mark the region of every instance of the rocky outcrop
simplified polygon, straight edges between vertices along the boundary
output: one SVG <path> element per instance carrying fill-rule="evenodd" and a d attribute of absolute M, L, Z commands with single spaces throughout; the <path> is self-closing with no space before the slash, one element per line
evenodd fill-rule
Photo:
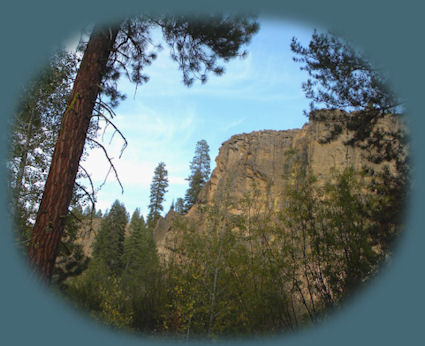
<path fill-rule="evenodd" d="M 321 111 L 329 114 L 316 114 L 316 119 L 322 115 L 326 115 L 327 122 L 312 119 L 300 129 L 278 131 L 270 130 L 258 131 L 235 135 L 222 144 L 216 159 L 216 167 L 212 173 L 210 180 L 204 187 L 198 197 L 198 201 L 185 217 L 195 217 L 198 208 L 203 205 L 220 201 L 229 196 L 234 200 L 240 200 L 246 193 L 255 189 L 259 191 L 264 204 L 275 209 L 280 209 L 289 173 L 294 160 L 289 153 L 295 153 L 304 161 L 304 167 L 317 177 L 318 182 L 323 181 L 330 177 L 332 167 L 338 171 L 348 166 L 359 170 L 366 164 L 375 170 L 379 170 L 379 165 L 371 163 L 366 159 L 369 154 L 368 148 L 362 148 L 346 144 L 354 133 L 344 126 L 347 116 L 351 115 L 341 111 Z M 172 217 L 168 215 L 163 222 L 159 224 L 155 232 L 155 237 L 158 247 L 158 251 L 163 254 L 167 252 L 166 248 L 174 242 L 177 235 L 173 233 L 171 221 Z M 378 122 L 377 126 L 387 130 L 399 125 L 393 118 L 389 117 Z M 238 214 L 237 205 L 234 212 Z"/>
<path fill-rule="evenodd" d="M 377 170 L 379 166 L 369 162 L 366 158 L 369 152 L 356 146 L 346 144 L 352 137 L 352 132 L 343 127 L 342 117 L 348 117 L 347 113 L 340 111 L 331 111 L 332 116 L 330 121 L 325 122 L 312 120 L 300 129 L 277 131 L 266 130 L 232 136 L 229 140 L 223 143 L 216 159 L 216 166 L 209 181 L 199 195 L 199 203 L 208 203 L 223 195 L 225 191 L 231 191 L 232 196 L 236 199 L 242 198 L 245 193 L 254 187 L 260 191 L 264 199 L 277 208 L 279 208 L 279 202 L 285 191 L 285 185 L 292 162 L 289 154 L 294 151 L 305 163 L 306 168 L 321 181 L 329 177 L 331 168 L 339 170 L 349 166 L 359 170 L 366 164 Z M 386 129 L 397 124 L 389 118 L 381 121 L 379 125 Z M 340 133 L 331 141 L 327 140 L 332 134 L 336 127 Z"/>

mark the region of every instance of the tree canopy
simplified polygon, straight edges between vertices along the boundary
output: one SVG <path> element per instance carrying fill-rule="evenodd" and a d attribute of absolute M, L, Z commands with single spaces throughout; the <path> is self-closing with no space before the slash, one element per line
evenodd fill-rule
<path fill-rule="evenodd" d="M 102 219 L 100 229 L 96 237 L 96 238 L 93 250 L 93 257 L 103 262 L 110 271 L 112 273 L 120 273 L 123 268 L 122 258 L 124 250 L 124 245 L 125 229 L 128 222 L 128 216 L 125 207 L 118 200 L 113 203 L 108 214 Z"/>
<path fill-rule="evenodd" d="M 168 172 L 165 168 L 165 163 L 161 161 L 155 169 L 150 189 L 150 196 L 149 213 L 147 219 L 148 226 L 152 231 L 156 224 L 156 223 L 160 217 L 163 210 L 163 203 L 165 199 L 166 188 L 168 187 Z"/>
<path fill-rule="evenodd" d="M 95 26 L 87 43 L 82 45 L 83 55 L 62 119 L 61 129 L 56 144 L 28 251 L 29 258 L 34 267 L 48 283 L 50 280 L 64 226 L 63 217 L 67 215 L 78 170 L 93 112 L 97 106 L 98 114 L 110 124 L 109 119 L 99 112 L 103 110 L 112 115 L 112 109 L 124 96 L 117 88 L 117 82 L 123 72 L 136 84 L 149 80 L 142 72 L 144 67 L 151 63 L 155 56 L 149 29 L 156 26 L 161 28 L 166 42 L 170 49 L 172 58 L 176 61 L 183 75 L 183 82 L 189 86 L 197 79 L 206 82 L 209 71 L 220 75 L 224 70 L 220 63 L 245 54 L 243 48 L 258 29 L 258 25 L 252 17 L 212 15 L 211 16 L 163 16 L 155 18 L 146 16 L 138 16 L 110 26 Z M 109 100 L 109 105 L 98 97 L 105 95 Z M 95 140 L 91 139 L 91 143 L 98 144 Z"/>
<path fill-rule="evenodd" d="M 385 164 L 385 169 L 378 173 L 366 164 L 365 169 L 372 178 L 370 188 L 381 198 L 392 202 L 382 204 L 380 210 L 375 210 L 374 219 L 379 222 L 375 223 L 374 237 L 384 248 L 389 248 L 398 233 L 409 187 L 410 175 L 407 128 L 403 121 L 404 102 L 395 92 L 390 85 L 389 76 L 362 55 L 359 50 L 354 48 L 347 42 L 330 33 L 319 33 L 315 30 L 308 47 L 303 47 L 297 39 L 293 38 L 291 48 L 296 55 L 293 61 L 302 63 L 301 70 L 307 71 L 310 77 L 302 86 L 307 98 L 311 99 L 309 118 L 313 120 L 327 122 L 331 129 L 325 141 L 330 142 L 339 135 L 344 127 L 351 131 L 351 137 L 345 144 L 359 147 L 368 152 L 366 159 L 373 164 Z M 318 108 L 341 109 L 343 116 L 337 121 L 328 117 L 334 113 Z M 399 122 L 389 126 L 376 126 L 387 117 Z"/>
<path fill-rule="evenodd" d="M 296 38 L 292 38 L 291 49 L 295 54 L 294 61 L 302 64 L 301 69 L 307 71 L 310 78 L 302 84 L 306 97 L 311 100 L 309 118 L 321 121 L 327 121 L 329 113 L 320 111 L 320 107 L 330 109 L 340 109 L 351 113 L 344 118 L 344 122 L 353 133 L 352 139 L 347 144 L 373 148 L 374 153 L 370 155 L 370 161 L 377 163 L 387 161 L 395 160 L 399 172 L 403 175 L 407 175 L 407 155 L 406 151 L 407 137 L 404 125 L 394 129 L 384 130 L 376 127 L 377 122 L 384 117 L 402 115 L 403 101 L 395 92 L 389 83 L 389 76 L 363 56 L 358 49 L 353 48 L 349 43 L 331 33 L 319 33 L 315 30 L 308 47 L 304 47 Z M 330 141 L 340 134 L 342 127 L 334 126 L 327 140 Z"/>
<path fill-rule="evenodd" d="M 197 142 L 194 156 L 190 164 L 190 168 L 191 174 L 187 179 L 189 182 L 189 187 L 185 195 L 184 202 L 185 204 L 184 209 L 187 213 L 195 203 L 200 192 L 202 188 L 209 179 L 210 173 L 210 165 L 209 146 L 206 140 L 201 140 Z"/>
<path fill-rule="evenodd" d="M 349 43 L 330 33 L 319 33 L 315 30 L 308 47 L 303 47 L 297 39 L 293 38 L 291 44 L 291 49 L 296 55 L 293 60 L 303 64 L 300 70 L 305 70 L 310 78 L 302 86 L 307 98 L 311 99 L 311 110 L 317 109 L 317 106 L 323 105 L 327 108 L 335 108 L 347 110 L 376 110 L 383 114 L 395 111 L 402 102 L 389 85 L 388 76 L 361 55 L 359 51 L 352 47 Z"/>

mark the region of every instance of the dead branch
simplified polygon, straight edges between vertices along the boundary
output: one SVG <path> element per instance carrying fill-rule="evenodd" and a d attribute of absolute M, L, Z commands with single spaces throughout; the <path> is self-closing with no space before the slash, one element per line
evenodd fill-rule
<path fill-rule="evenodd" d="M 97 114 L 93 116 L 95 116 L 104 119 L 107 123 L 107 124 L 111 125 L 114 129 L 115 130 L 114 133 L 111 138 L 110 141 L 111 142 L 115 133 L 118 133 L 122 139 L 123 139 L 124 143 L 121 149 L 119 157 L 120 159 L 124 151 L 128 145 L 128 143 L 125 136 L 123 134 L 111 120 L 107 118 L 104 114 L 100 113 Z"/>
<path fill-rule="evenodd" d="M 93 193 L 89 194 L 89 199 L 90 197 L 93 206 L 93 210 L 94 210 L 95 202 L 95 191 L 93 182 L 90 175 L 84 167 L 80 164 L 79 167 L 80 168 L 83 170 L 86 176 L 89 181 L 91 188 L 92 192 Z"/>
<path fill-rule="evenodd" d="M 95 210 L 95 201 L 93 197 L 85 188 L 85 187 L 76 182 L 75 185 L 82 190 L 85 194 L 90 200 L 92 205 L 92 210 Z"/>
<path fill-rule="evenodd" d="M 113 170 L 116 178 L 121 188 L 122 192 L 122 194 L 124 193 L 124 189 L 118 175 L 118 173 L 113 163 L 112 162 L 112 158 L 110 158 L 107 152 L 107 151 L 103 145 L 97 141 L 89 137 L 87 139 L 89 140 L 102 149 L 110 165 L 110 169 L 109 169 L 104 181 L 100 186 L 99 189 L 105 184 L 111 170 Z"/>
<path fill-rule="evenodd" d="M 101 108 L 104 108 L 108 113 L 111 117 L 112 118 L 116 116 L 116 114 L 112 108 L 107 104 L 104 102 L 99 98 L 96 100 L 96 104 Z"/>

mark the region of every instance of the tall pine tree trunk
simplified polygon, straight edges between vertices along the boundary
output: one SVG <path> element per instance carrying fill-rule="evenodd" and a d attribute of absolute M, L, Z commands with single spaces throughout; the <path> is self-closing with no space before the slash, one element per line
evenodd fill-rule
<path fill-rule="evenodd" d="M 119 28 L 111 29 L 95 29 L 90 38 L 74 83 L 73 89 L 69 99 L 67 108 L 63 116 L 61 127 L 53 155 L 49 172 L 33 231 L 28 253 L 29 259 L 34 268 L 41 276 L 44 281 L 50 282 L 60 242 L 65 224 L 65 220 L 71 200 L 76 177 L 88 130 L 91 117 L 109 56 Z"/>

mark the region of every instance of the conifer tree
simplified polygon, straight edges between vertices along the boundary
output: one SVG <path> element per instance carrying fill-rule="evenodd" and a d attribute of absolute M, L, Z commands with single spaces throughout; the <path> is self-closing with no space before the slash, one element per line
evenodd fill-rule
<path fill-rule="evenodd" d="M 112 273 L 119 274 L 123 268 L 122 258 L 123 254 L 124 246 L 125 229 L 128 222 L 128 216 L 125 207 L 117 199 L 111 207 L 109 212 L 102 220 L 99 232 L 96 237 L 93 250 L 93 257 L 98 260 L 102 261 Z"/>
<path fill-rule="evenodd" d="M 187 179 L 189 182 L 189 188 L 186 192 L 185 197 L 185 212 L 189 211 L 190 209 L 197 200 L 198 195 L 202 188 L 209 179 L 210 171 L 210 165 L 209 146 L 206 140 L 201 140 L 197 142 L 193 159 L 190 164 L 190 168 L 191 174 Z"/>
<path fill-rule="evenodd" d="M 59 255 L 56 261 L 52 279 L 52 283 L 60 288 L 64 288 L 66 285 L 66 280 L 71 277 L 77 276 L 87 269 L 89 261 L 89 258 L 84 253 L 82 244 L 78 243 L 76 241 L 80 235 L 83 222 L 88 219 L 83 215 L 81 206 L 78 204 L 71 210 L 71 214 L 67 217 L 65 229 L 65 236 L 60 244 Z"/>
<path fill-rule="evenodd" d="M 293 38 L 291 44 L 291 49 L 297 56 L 293 60 L 304 64 L 300 69 L 308 72 L 310 78 L 301 85 L 307 97 L 312 100 L 311 110 L 317 109 L 317 106 L 324 105 L 328 108 L 346 109 L 350 111 L 372 109 L 376 110 L 381 114 L 387 114 L 401 105 L 402 101 L 388 85 L 388 77 L 371 62 L 361 55 L 359 51 L 347 42 L 331 33 L 319 33 L 315 30 L 308 47 L 303 47 L 297 39 Z"/>
<path fill-rule="evenodd" d="M 293 38 L 291 44 L 291 49 L 296 55 L 292 60 L 303 64 L 300 69 L 308 72 L 309 79 L 301 85 L 307 98 L 311 100 L 310 107 L 310 118 L 326 121 L 328 113 L 318 112 L 320 106 L 329 109 L 340 109 L 352 113 L 344 119 L 353 132 L 353 137 L 349 144 L 361 144 L 363 140 L 368 140 L 367 145 L 377 148 L 384 145 L 382 133 L 377 133 L 374 126 L 379 119 L 389 116 L 400 116 L 403 109 L 404 102 L 389 85 L 388 76 L 384 73 L 350 44 L 331 33 L 319 33 L 315 31 L 308 46 L 304 48 L 297 39 Z M 373 159 L 381 162 L 404 157 L 400 152 L 399 148 L 406 144 L 401 131 L 385 134 L 390 135 L 395 142 L 390 153 L 386 145 L 387 153 L 380 153 L 381 157 Z M 342 131 L 342 127 L 332 133 L 328 140 L 332 140 Z"/>
<path fill-rule="evenodd" d="M 178 198 L 176 201 L 174 208 L 174 211 L 179 214 L 184 214 L 184 210 L 185 210 L 184 206 L 184 202 L 183 198 Z"/>
<path fill-rule="evenodd" d="M 293 60 L 303 64 L 300 70 L 306 70 L 310 77 L 302 86 L 307 98 L 311 99 L 311 111 L 309 115 L 311 120 L 327 122 L 331 113 L 319 109 L 317 107 L 338 108 L 351 113 L 343 113 L 342 123 L 335 126 L 326 138 L 328 142 L 333 140 L 346 128 L 352 131 L 352 137 L 345 143 L 368 151 L 367 160 L 374 164 L 382 164 L 385 168 L 380 172 L 374 172 L 373 168 L 367 167 L 372 179 L 371 189 L 383 200 L 390 200 L 392 203 L 385 203 L 381 210 L 375 210 L 375 214 L 371 216 L 371 221 L 380 220 L 374 235 L 381 246 L 389 248 L 400 228 L 410 182 L 410 173 L 407 130 L 403 122 L 404 100 L 398 96 L 388 83 L 388 76 L 367 59 L 356 49 L 347 42 L 330 33 L 319 33 L 315 30 L 308 47 L 304 47 L 294 37 L 290 47 L 296 55 Z M 377 125 L 378 121 L 389 117 L 398 121 L 399 125 L 386 128 Z M 395 170 L 389 167 L 394 163 Z"/>
<path fill-rule="evenodd" d="M 60 126 L 60 117 L 65 109 L 67 98 L 70 92 L 73 78 L 75 74 L 76 64 L 76 57 L 72 54 L 61 51 L 58 51 L 50 60 L 47 65 L 36 78 L 31 81 L 24 89 L 17 106 L 15 116 L 13 120 L 11 142 L 8 164 L 10 171 L 10 184 L 13 191 L 13 207 L 19 239 L 25 241 L 30 237 L 29 231 L 37 212 L 37 208 L 40 201 L 44 184 L 47 174 L 47 170 Z"/>
<path fill-rule="evenodd" d="M 143 245 L 144 239 L 144 234 L 146 231 L 146 226 L 144 220 L 143 215 L 140 214 L 140 210 L 138 207 L 134 212 L 131 218 L 129 226 L 129 235 L 126 239 L 124 245 L 124 250 L 123 263 L 125 268 L 125 272 L 132 272 L 136 271 L 138 270 L 132 270 L 144 261 L 138 261 L 137 257 L 142 254 Z"/>
<path fill-rule="evenodd" d="M 141 70 L 155 58 L 156 53 L 150 50 L 152 41 L 149 28 L 157 26 L 162 30 L 164 38 L 171 51 L 171 56 L 177 63 L 183 74 L 183 82 L 190 86 L 196 78 L 205 83 L 209 72 L 219 75 L 225 71 L 219 62 L 226 62 L 235 57 L 247 54 L 241 49 L 258 30 L 258 25 L 254 20 L 241 16 L 229 16 L 213 15 L 211 16 L 164 16 L 157 18 L 142 16 L 135 17 L 108 27 L 95 26 L 87 44 L 83 48 L 84 52 L 62 120 L 61 130 L 59 134 L 33 232 L 28 252 L 30 261 L 46 282 L 50 280 L 64 226 L 63 218 L 68 212 L 74 185 L 90 122 L 98 96 L 102 93 L 110 98 L 112 105 L 123 96 L 117 89 L 116 85 L 121 73 L 125 73 L 131 81 L 139 84 L 149 79 Z"/>
<path fill-rule="evenodd" d="M 144 222 L 143 217 L 137 208 L 132 217 L 129 227 L 130 231 L 129 237 L 125 240 L 124 256 L 123 255 L 125 266 L 122 278 L 123 287 L 131 298 L 133 315 L 134 328 L 142 330 L 148 327 L 153 328 L 152 322 L 155 308 L 154 303 L 157 293 L 155 287 L 156 282 L 159 280 L 159 261 L 152 231 L 147 228 Z"/>
<path fill-rule="evenodd" d="M 155 169 L 153 178 L 150 189 L 150 196 L 149 213 L 147 219 L 148 229 L 153 230 L 157 222 L 160 217 L 163 210 L 163 205 L 165 193 L 167 192 L 166 188 L 168 187 L 168 173 L 165 167 L 165 163 L 161 161 Z"/>

